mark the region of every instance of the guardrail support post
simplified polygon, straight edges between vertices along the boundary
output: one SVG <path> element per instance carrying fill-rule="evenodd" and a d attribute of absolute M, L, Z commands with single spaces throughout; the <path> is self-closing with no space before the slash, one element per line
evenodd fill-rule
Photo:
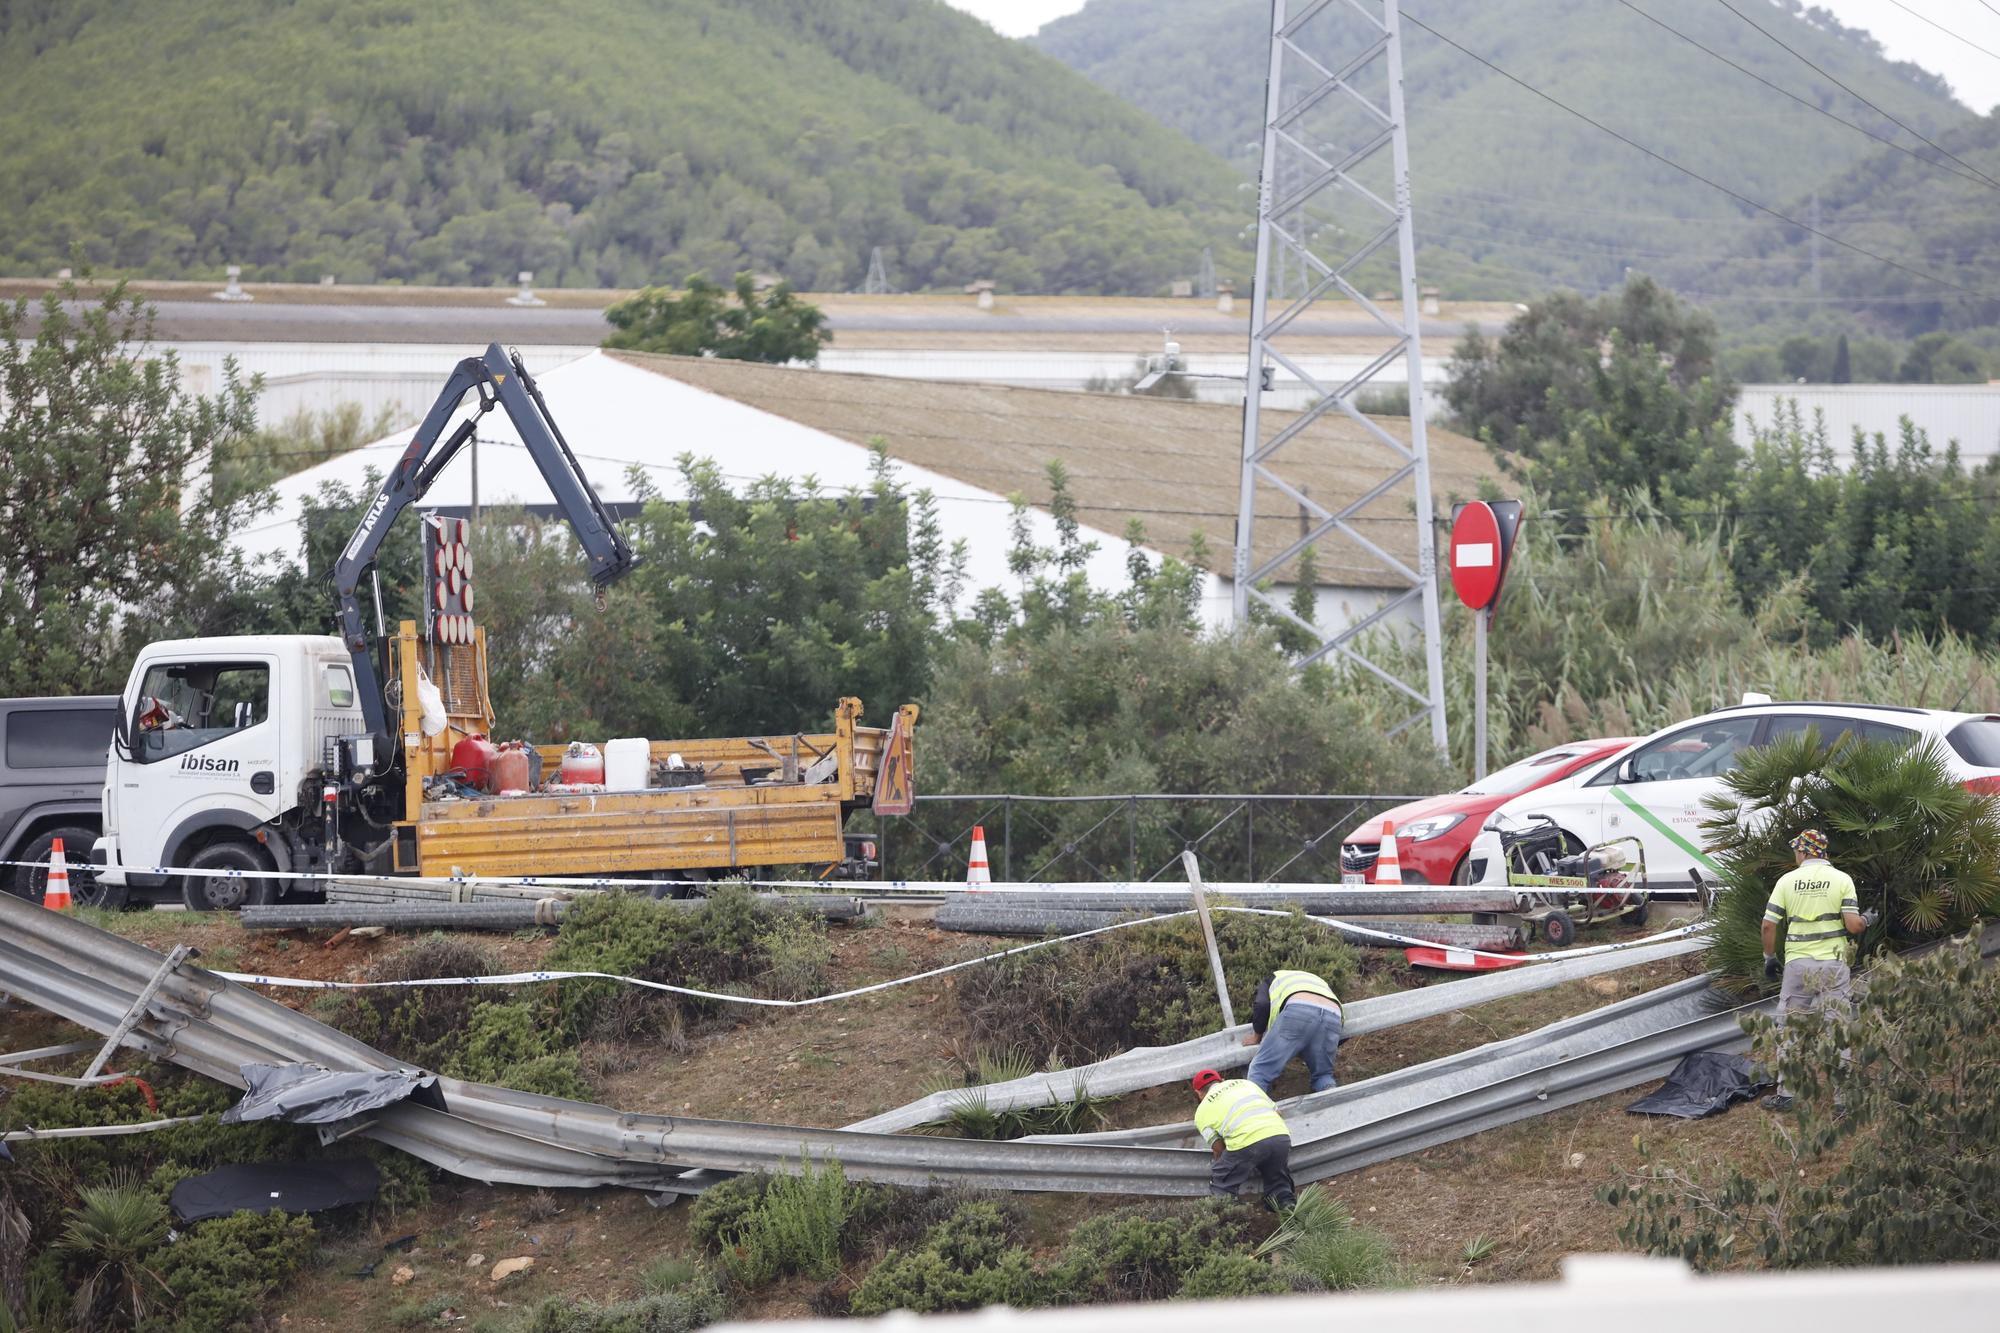
<path fill-rule="evenodd" d="M 1196 859 L 1192 851 L 1183 851 L 1182 859 L 1204 939 L 1216 987 L 1225 1030 L 1236 1026 L 1233 1010 L 1208 908 L 1204 886 Z"/>
<path fill-rule="evenodd" d="M 197 951 L 189 946 L 179 945 L 170 952 L 140 992 L 81 1078 L 86 1081 L 96 1078 L 119 1046 L 143 1018 L 149 1004 L 171 974 Z"/>

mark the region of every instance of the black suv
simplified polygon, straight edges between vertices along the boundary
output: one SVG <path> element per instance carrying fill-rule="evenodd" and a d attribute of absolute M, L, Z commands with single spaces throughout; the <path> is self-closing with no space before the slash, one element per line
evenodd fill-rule
<path fill-rule="evenodd" d="M 0 862 L 32 863 L 0 866 L 0 886 L 32 901 L 41 901 L 50 851 L 57 837 L 64 841 L 73 899 L 80 904 L 121 907 L 128 890 L 100 887 L 92 871 L 92 849 L 101 832 L 101 804 L 110 744 L 120 703 L 118 696 L 0 699 Z"/>

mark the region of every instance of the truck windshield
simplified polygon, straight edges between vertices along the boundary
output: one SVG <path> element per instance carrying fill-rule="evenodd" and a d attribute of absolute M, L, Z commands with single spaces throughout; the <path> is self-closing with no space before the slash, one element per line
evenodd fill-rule
<path fill-rule="evenodd" d="M 261 663 L 228 662 L 161 664 L 150 667 L 142 681 L 132 726 L 135 759 L 143 764 L 185 753 L 263 723 L 269 716 L 269 667 Z"/>

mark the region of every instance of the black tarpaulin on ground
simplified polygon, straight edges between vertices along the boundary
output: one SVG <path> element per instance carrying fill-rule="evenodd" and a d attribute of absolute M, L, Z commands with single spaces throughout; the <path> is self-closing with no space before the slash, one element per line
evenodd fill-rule
<path fill-rule="evenodd" d="M 416 1069 L 349 1072 L 331 1070 L 321 1065 L 303 1062 L 281 1065 L 249 1063 L 240 1068 L 248 1089 L 241 1100 L 222 1114 L 224 1124 L 276 1118 L 299 1124 L 321 1124 L 339 1122 L 365 1112 L 407 1100 L 439 1110 L 446 1109 L 435 1075 Z"/>
<path fill-rule="evenodd" d="M 364 1158 L 299 1162 L 267 1162 L 235 1164 L 177 1182 L 169 1197 L 174 1216 L 189 1223 L 232 1214 L 237 1211 L 311 1213 L 350 1204 L 372 1202 L 379 1191 L 379 1174 L 374 1162 Z"/>
<path fill-rule="evenodd" d="M 1704 1050 L 1685 1056 L 1658 1090 L 1627 1107 L 1629 1113 L 1672 1116 L 1689 1119 L 1706 1117 L 1720 1112 L 1737 1101 L 1749 1100 L 1769 1086 L 1748 1057 Z"/>

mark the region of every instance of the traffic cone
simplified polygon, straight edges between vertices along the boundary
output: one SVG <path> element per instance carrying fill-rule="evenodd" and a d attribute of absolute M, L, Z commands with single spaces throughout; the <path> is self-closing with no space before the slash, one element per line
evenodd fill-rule
<path fill-rule="evenodd" d="M 983 826 L 974 825 L 967 877 L 967 889 L 983 889 L 992 883 Z"/>
<path fill-rule="evenodd" d="M 50 910 L 65 911 L 73 907 L 63 841 L 59 836 L 53 842 L 42 905 Z"/>
<path fill-rule="evenodd" d="M 1385 820 L 1375 870 L 1374 884 L 1379 885 L 1392 885 L 1401 886 L 1403 882 L 1393 822 Z"/>

